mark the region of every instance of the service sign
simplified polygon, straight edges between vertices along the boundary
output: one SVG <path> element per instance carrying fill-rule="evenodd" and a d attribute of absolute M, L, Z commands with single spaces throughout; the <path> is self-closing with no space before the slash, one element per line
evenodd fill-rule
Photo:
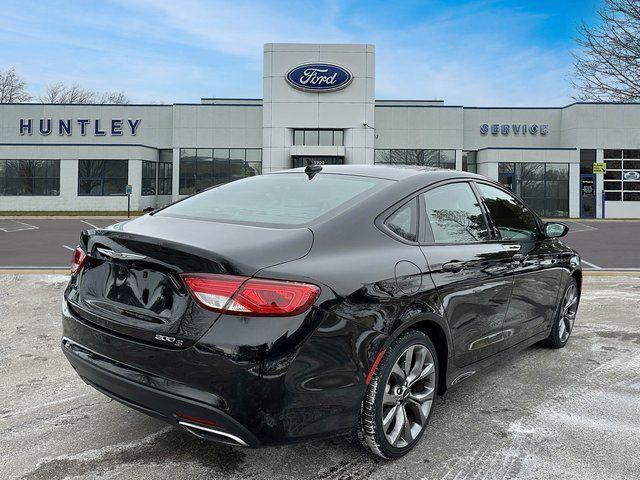
<path fill-rule="evenodd" d="M 335 64 L 325 63 L 310 63 L 294 67 L 287 72 L 285 76 L 288 83 L 295 88 L 309 92 L 330 92 L 342 89 L 348 86 L 353 79 L 352 73 L 346 68 Z"/>

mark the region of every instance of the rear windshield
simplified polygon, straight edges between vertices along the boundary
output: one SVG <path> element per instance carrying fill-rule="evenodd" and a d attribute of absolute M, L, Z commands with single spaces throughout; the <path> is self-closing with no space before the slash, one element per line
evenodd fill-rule
<path fill-rule="evenodd" d="M 256 224 L 283 225 L 299 225 L 309 223 L 334 210 L 367 197 L 392 181 L 374 178 L 319 173 L 311 181 L 305 173 L 288 173 L 282 174 L 262 175 L 228 183 L 197 194 L 158 212 L 157 216 L 173 216 L 209 220 L 214 220 Z"/>

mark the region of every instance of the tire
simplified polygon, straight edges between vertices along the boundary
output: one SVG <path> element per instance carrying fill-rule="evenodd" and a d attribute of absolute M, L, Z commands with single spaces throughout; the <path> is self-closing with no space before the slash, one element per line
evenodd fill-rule
<path fill-rule="evenodd" d="M 401 457 L 410 451 L 420 440 L 428 424 L 437 390 L 439 374 L 438 360 L 435 347 L 427 335 L 419 331 L 411 330 L 402 334 L 389 346 L 375 371 L 366 391 L 361 407 L 359 424 L 356 434 L 360 444 L 374 456 L 384 459 L 393 459 Z M 410 369 L 406 370 L 408 352 L 411 352 Z"/>
<path fill-rule="evenodd" d="M 580 293 L 575 279 L 571 276 L 563 292 L 554 323 L 548 338 L 544 340 L 544 345 L 550 348 L 555 349 L 563 348 L 567 344 L 573 329 L 578 306 L 580 298 Z"/>

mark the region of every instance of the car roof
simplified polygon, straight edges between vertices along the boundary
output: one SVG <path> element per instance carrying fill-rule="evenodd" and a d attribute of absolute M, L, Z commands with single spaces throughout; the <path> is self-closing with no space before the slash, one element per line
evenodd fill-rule
<path fill-rule="evenodd" d="M 400 181 L 409 179 L 418 180 L 426 185 L 435 182 L 451 178 L 485 178 L 481 176 L 466 172 L 455 170 L 423 166 L 401 165 L 366 165 L 361 164 L 357 165 L 321 165 L 322 169 L 320 173 L 338 174 L 387 179 L 388 180 Z M 291 169 L 273 173 L 279 174 L 286 173 L 304 173 L 305 167 Z"/>

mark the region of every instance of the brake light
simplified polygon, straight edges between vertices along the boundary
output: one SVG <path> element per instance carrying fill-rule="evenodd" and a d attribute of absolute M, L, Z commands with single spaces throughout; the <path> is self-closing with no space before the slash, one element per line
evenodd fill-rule
<path fill-rule="evenodd" d="M 290 316 L 302 313 L 310 308 L 320 295 L 320 288 L 314 285 L 303 283 L 265 279 L 258 279 L 239 276 L 212 274 L 186 274 L 182 276 L 192 296 L 202 307 L 218 312 L 237 315 L 260 316 Z"/>
<path fill-rule="evenodd" d="M 82 248 L 78 246 L 75 250 L 73 254 L 71 268 L 71 274 L 74 275 L 80 272 L 86 262 L 88 257 Z"/>

